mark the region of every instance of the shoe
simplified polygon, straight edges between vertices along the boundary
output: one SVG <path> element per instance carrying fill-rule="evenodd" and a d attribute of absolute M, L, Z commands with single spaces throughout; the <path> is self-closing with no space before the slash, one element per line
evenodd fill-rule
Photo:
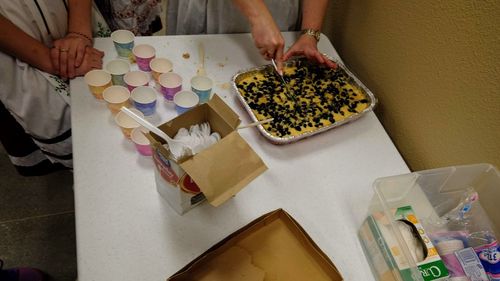
<path fill-rule="evenodd" d="M 31 268 L 21 268 L 3 269 L 3 262 L 4 261 L 0 260 L 0 281 L 45 281 L 44 273 L 37 269 Z"/>

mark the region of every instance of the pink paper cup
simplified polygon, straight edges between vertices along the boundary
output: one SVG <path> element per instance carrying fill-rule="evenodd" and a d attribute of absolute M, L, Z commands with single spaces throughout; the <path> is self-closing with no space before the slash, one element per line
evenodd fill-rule
<path fill-rule="evenodd" d="M 149 72 L 150 70 L 151 72 L 150 64 L 151 60 L 155 58 L 155 50 L 153 46 L 146 44 L 139 44 L 141 45 L 137 45 L 131 50 L 135 57 L 136 61 L 136 62 L 140 70 Z"/>
<path fill-rule="evenodd" d="M 185 90 L 186 91 L 181 91 L 175 94 L 173 102 L 174 102 L 176 111 L 177 111 L 178 115 L 180 115 L 193 108 L 198 105 L 199 101 L 199 98 L 197 94 L 191 91 Z"/>
<path fill-rule="evenodd" d="M 105 71 L 103 70 L 99 70 L 95 69 L 90 71 L 85 74 L 84 79 L 88 86 L 90 91 L 94 96 L 97 99 L 102 100 L 103 98 L 103 94 L 104 90 L 110 86 L 111 86 L 111 75 Z"/>
<path fill-rule="evenodd" d="M 129 90 L 125 87 L 116 85 L 108 88 L 103 92 L 103 97 L 106 102 L 108 107 L 113 115 L 116 115 L 120 110 L 123 106 L 127 107 L 131 104 L 129 102 L 130 94 Z"/>
<path fill-rule="evenodd" d="M 138 127 L 138 128 L 133 129 L 131 133 L 131 139 L 133 142 L 139 154 L 146 156 L 151 156 L 152 154 L 152 150 L 151 148 L 149 139 L 143 134 L 148 132 L 146 129 L 142 127 Z"/>
<path fill-rule="evenodd" d="M 131 137 L 132 130 L 141 126 L 139 124 L 125 113 L 121 111 L 120 110 L 115 117 L 115 121 L 122 131 L 122 132 L 126 138 L 130 139 Z M 138 110 L 134 108 L 129 109 L 141 117 L 144 118 L 144 117 L 143 113 Z"/>
<path fill-rule="evenodd" d="M 150 78 L 149 77 L 148 73 L 141 71 L 130 71 L 124 75 L 124 81 L 126 84 L 130 92 L 132 92 L 134 88 L 138 87 L 139 86 L 148 86 Z"/>
<path fill-rule="evenodd" d="M 173 65 L 171 61 L 165 58 L 155 58 L 150 61 L 150 65 L 151 73 L 155 81 L 159 83 L 159 77 L 161 74 L 171 72 L 173 68 Z"/>
<path fill-rule="evenodd" d="M 182 88 L 182 77 L 179 75 L 175 73 L 171 72 L 159 75 L 159 83 L 161 87 L 161 92 L 164 97 L 166 101 L 172 102 L 176 93 L 178 93 Z"/>
<path fill-rule="evenodd" d="M 156 111 L 157 95 L 155 90 L 149 87 L 143 86 L 139 86 L 134 89 L 131 94 L 131 98 L 133 102 L 135 108 L 142 112 L 146 116 L 153 115 Z"/>

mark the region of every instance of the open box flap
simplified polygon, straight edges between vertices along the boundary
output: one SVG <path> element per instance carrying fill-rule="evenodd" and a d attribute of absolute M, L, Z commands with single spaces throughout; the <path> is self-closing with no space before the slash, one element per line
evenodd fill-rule
<path fill-rule="evenodd" d="M 179 164 L 190 176 L 202 191 L 209 202 L 214 206 L 218 206 L 233 196 L 254 179 L 265 171 L 267 167 L 262 160 L 235 130 L 222 139 L 215 145 L 201 152 Z"/>
<path fill-rule="evenodd" d="M 193 280 L 214 281 L 223 280 L 227 281 L 238 280 L 250 281 L 273 280 L 328 280 L 339 281 L 344 280 L 333 263 L 321 250 L 298 223 L 287 213 L 282 208 L 260 217 L 230 235 L 212 247 L 167 280 L 176 281 Z"/>
<path fill-rule="evenodd" d="M 209 106 L 215 111 L 234 129 L 236 129 L 241 122 L 238 115 L 217 95 L 215 93 L 208 103 Z"/>

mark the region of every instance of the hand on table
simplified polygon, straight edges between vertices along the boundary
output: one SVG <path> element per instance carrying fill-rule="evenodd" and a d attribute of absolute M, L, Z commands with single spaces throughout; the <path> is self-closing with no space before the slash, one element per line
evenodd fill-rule
<path fill-rule="evenodd" d="M 86 47 L 84 55 L 81 64 L 77 67 L 75 69 L 75 76 L 83 76 L 89 71 L 93 69 L 102 69 L 102 65 L 103 63 L 102 59 L 105 53 L 92 47 Z"/>
<path fill-rule="evenodd" d="M 317 48 L 317 42 L 315 38 L 311 36 L 302 35 L 283 56 L 283 61 L 289 60 L 292 56 L 296 56 L 303 55 L 308 59 L 316 62 L 320 64 L 323 64 L 331 68 L 336 68 L 337 64 L 328 59 L 324 57 L 324 55 L 319 52 Z"/>
<path fill-rule="evenodd" d="M 77 68 L 79 68 L 83 61 L 87 47 L 92 47 L 92 42 L 88 39 L 82 36 L 75 34 L 70 33 L 65 37 L 54 41 L 54 46 L 51 50 L 50 53 L 51 60 L 54 67 L 58 72 L 59 76 L 63 78 L 73 78 L 76 76 Z"/>

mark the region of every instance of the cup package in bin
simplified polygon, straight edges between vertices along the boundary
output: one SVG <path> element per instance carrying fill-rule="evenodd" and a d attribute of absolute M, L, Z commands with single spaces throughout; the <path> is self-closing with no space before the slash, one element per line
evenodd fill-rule
<path fill-rule="evenodd" d="M 373 272 L 377 280 L 405 280 L 500 281 L 500 250 L 497 239 L 500 228 L 500 214 L 497 201 L 500 197 L 500 174 L 494 166 L 486 164 L 471 165 L 443 168 L 378 179 L 374 182 L 375 195 L 370 205 L 368 217 L 360 228 L 359 237 Z"/>

